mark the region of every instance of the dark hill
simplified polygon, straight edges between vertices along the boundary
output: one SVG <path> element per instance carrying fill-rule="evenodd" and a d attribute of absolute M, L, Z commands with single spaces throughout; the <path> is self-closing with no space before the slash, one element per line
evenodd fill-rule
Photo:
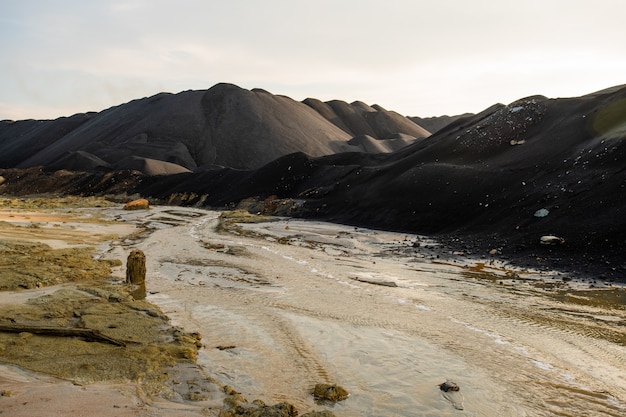
<path fill-rule="evenodd" d="M 491 249 L 497 249 L 498 257 L 536 268 L 558 267 L 581 272 L 596 279 L 626 279 L 626 87 L 622 86 L 578 98 L 550 99 L 540 96 L 526 98 L 507 105 L 495 105 L 478 114 L 456 120 L 433 135 L 391 153 L 379 154 L 348 152 L 313 158 L 303 153 L 286 155 L 255 170 L 216 169 L 161 177 L 149 177 L 131 172 L 81 174 L 55 173 L 51 179 L 36 169 L 28 171 L 7 170 L 0 172 L 7 180 L 0 192 L 10 193 L 58 190 L 73 193 L 139 193 L 162 201 L 209 206 L 234 206 L 242 201 L 257 210 L 394 230 L 437 235 L 455 249 L 488 257 Z M 554 235 L 564 239 L 564 244 L 552 246 L 539 244 L 543 235 Z"/>
<path fill-rule="evenodd" d="M 347 143 L 355 134 L 336 125 L 335 120 L 329 120 L 309 106 L 286 97 L 271 94 L 259 89 L 249 91 L 230 84 L 219 84 L 206 91 L 188 91 L 177 94 L 161 94 L 137 100 L 96 113 L 79 114 L 54 120 L 0 121 L 0 168 L 44 166 L 57 169 L 105 170 L 110 169 L 136 169 L 138 158 L 165 162 L 163 174 L 195 169 L 202 166 L 223 166 L 240 169 L 257 168 L 275 159 L 293 152 L 303 152 L 314 157 L 342 151 L 364 151 L 363 145 Z M 394 112 L 371 110 L 355 110 L 377 139 L 395 139 L 393 143 L 382 145 L 382 149 L 389 150 L 398 148 L 398 135 L 409 135 L 413 138 L 428 136 L 428 132 L 409 120 Z"/>
<path fill-rule="evenodd" d="M 337 100 L 322 102 L 316 99 L 308 98 L 302 102 L 314 109 L 322 116 L 353 137 L 366 135 L 380 140 L 391 139 L 396 139 L 400 134 L 407 138 L 419 139 L 429 136 L 430 132 L 406 117 L 377 105 L 371 106 L 359 101 L 349 104 L 343 101 Z"/>
<path fill-rule="evenodd" d="M 452 116 L 444 115 L 443 116 L 425 117 L 424 118 L 415 116 L 409 117 L 409 119 L 430 132 L 435 133 L 446 126 L 455 121 L 459 119 L 473 116 L 473 113 L 464 113 L 464 114 Z"/>

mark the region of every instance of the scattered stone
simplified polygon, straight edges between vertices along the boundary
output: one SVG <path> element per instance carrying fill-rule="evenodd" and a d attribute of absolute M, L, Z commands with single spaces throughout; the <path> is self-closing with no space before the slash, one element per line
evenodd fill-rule
<path fill-rule="evenodd" d="M 460 387 L 455 382 L 448 380 L 447 381 L 439 385 L 441 391 L 447 392 L 452 391 L 459 391 Z"/>
<path fill-rule="evenodd" d="M 228 385 L 224 385 L 222 389 L 225 394 L 230 396 L 240 394 L 239 392 L 235 390 L 232 386 Z"/>
<path fill-rule="evenodd" d="M 208 394 L 201 391 L 196 391 L 194 392 L 189 392 L 186 396 L 189 401 L 205 401 L 209 399 L 210 397 Z"/>
<path fill-rule="evenodd" d="M 565 239 L 556 236 L 550 235 L 543 235 L 545 236 L 541 236 L 540 241 L 541 244 L 546 245 L 558 245 L 563 244 L 565 243 Z"/>
<path fill-rule="evenodd" d="M 534 214 L 535 217 L 542 218 L 548 216 L 549 212 L 549 210 L 548 210 L 544 208 L 537 210 Z"/>
<path fill-rule="evenodd" d="M 132 284 L 136 284 L 141 285 L 145 283 L 146 269 L 146 259 L 145 255 L 142 250 L 137 249 L 133 249 L 129 255 L 127 261 L 126 278 L 126 282 Z"/>
<path fill-rule="evenodd" d="M 223 417 L 294 417 L 298 416 L 298 411 L 294 406 L 288 403 L 284 402 L 271 406 L 267 406 L 260 400 L 256 400 L 251 403 L 247 403 L 245 400 L 236 404 L 229 410 L 222 410 L 218 416 Z"/>
<path fill-rule="evenodd" d="M 149 201 L 145 199 L 138 199 L 129 202 L 124 205 L 124 210 L 145 210 L 149 209 Z"/>
<path fill-rule="evenodd" d="M 2 176 L 0 176 L 0 185 L 4 184 L 6 182 L 6 178 Z"/>
<path fill-rule="evenodd" d="M 317 384 L 314 389 L 313 394 L 316 399 L 321 400 L 326 400 L 335 402 L 345 400 L 350 395 L 349 392 L 342 387 L 338 385 L 330 384 Z"/>
<path fill-rule="evenodd" d="M 464 397 L 460 391 L 460 387 L 454 381 L 447 380 L 447 381 L 439 385 L 439 387 L 442 392 L 443 397 L 451 403 L 455 409 L 460 410 L 464 410 Z"/>
<path fill-rule="evenodd" d="M 307 413 L 302 415 L 302 417 L 335 417 L 335 414 L 332 412 L 325 410 L 323 411 L 316 411 Z"/>
<path fill-rule="evenodd" d="M 495 255 L 499 253 L 498 249 L 491 249 L 489 252 L 490 255 Z"/>

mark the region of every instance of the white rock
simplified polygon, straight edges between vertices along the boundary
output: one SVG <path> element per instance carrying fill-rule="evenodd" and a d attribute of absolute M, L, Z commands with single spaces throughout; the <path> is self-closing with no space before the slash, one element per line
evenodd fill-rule
<path fill-rule="evenodd" d="M 540 238 L 540 243 L 546 245 L 555 245 L 562 244 L 566 241 L 563 238 L 552 235 L 545 235 Z"/>

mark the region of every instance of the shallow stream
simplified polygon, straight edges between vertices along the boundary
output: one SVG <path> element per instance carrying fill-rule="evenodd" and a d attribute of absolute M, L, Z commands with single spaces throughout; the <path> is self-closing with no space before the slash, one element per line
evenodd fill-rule
<path fill-rule="evenodd" d="M 267 403 L 290 402 L 302 412 L 329 409 L 339 416 L 626 416 L 626 291 L 597 282 L 591 291 L 589 284 L 565 280 L 555 274 L 516 270 L 494 261 L 465 259 L 449 254 L 428 238 L 323 223 L 293 220 L 242 225 L 238 232 L 215 232 L 219 213 L 190 208 L 153 207 L 149 214 L 115 211 L 115 217 L 148 227 L 150 231 L 107 249 L 121 253 L 133 246 L 145 251 L 148 261 L 148 299 L 160 306 L 175 324 L 204 335 L 199 361 L 220 383 L 229 384 L 251 400 L 259 397 Z M 347 400 L 334 404 L 316 404 L 310 392 L 316 383 L 337 383 L 352 393 Z M 458 383 L 457 408 L 438 387 L 448 379 Z"/>

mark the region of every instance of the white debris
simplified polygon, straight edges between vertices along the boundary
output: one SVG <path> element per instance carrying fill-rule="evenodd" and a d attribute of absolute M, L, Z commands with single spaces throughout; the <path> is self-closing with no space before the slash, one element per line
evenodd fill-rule
<path fill-rule="evenodd" d="M 545 236 L 541 236 L 540 241 L 541 244 L 546 245 L 557 245 L 562 244 L 566 241 L 563 238 L 552 235 L 543 235 Z"/>

